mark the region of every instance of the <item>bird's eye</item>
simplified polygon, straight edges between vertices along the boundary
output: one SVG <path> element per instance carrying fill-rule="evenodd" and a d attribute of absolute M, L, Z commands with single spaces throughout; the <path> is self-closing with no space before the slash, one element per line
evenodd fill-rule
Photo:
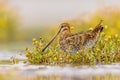
<path fill-rule="evenodd" d="M 61 26 L 62 29 L 64 26 Z"/>

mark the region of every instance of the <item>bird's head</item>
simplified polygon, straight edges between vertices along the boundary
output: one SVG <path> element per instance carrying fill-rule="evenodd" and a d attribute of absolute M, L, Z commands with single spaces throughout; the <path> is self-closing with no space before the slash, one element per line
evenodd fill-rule
<path fill-rule="evenodd" d="M 70 27 L 68 23 L 62 23 L 61 25 L 60 23 L 61 32 L 68 31 L 70 31 Z"/>
<path fill-rule="evenodd" d="M 69 34 L 70 32 L 70 25 L 67 23 L 63 23 L 61 24 L 60 25 L 60 34 L 64 36 L 65 35 Z"/>

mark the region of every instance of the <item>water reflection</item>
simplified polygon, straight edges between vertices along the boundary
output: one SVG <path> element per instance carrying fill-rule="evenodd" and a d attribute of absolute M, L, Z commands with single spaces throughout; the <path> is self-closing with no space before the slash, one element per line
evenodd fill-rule
<path fill-rule="evenodd" d="M 23 61 L 21 61 L 17 64 L 7 64 L 3 65 L 5 64 L 0 64 L 0 71 L 4 72 L 6 72 L 6 74 L 11 73 L 11 69 L 13 73 L 15 70 L 15 75 L 25 76 L 30 77 L 35 77 L 39 76 L 44 77 L 52 76 L 52 77 L 54 76 L 59 77 L 57 76 L 61 77 L 61 79 L 65 80 L 67 77 L 67 79 L 71 77 L 73 80 L 76 79 L 84 79 L 82 80 L 90 79 L 90 77 L 95 77 L 97 75 L 102 76 L 107 75 L 107 74 L 120 76 L 120 65 L 119 63 L 115 63 L 110 65 L 104 65 L 88 66 L 74 66 L 67 64 L 63 66 L 55 65 L 56 66 L 51 65 L 53 66 L 47 65 L 38 65 L 24 64 Z M 4 55 L 3 52 L 0 52 L 0 60 L 9 60 L 11 56 L 15 56 L 20 60 L 25 59 L 25 55 L 21 55 L 17 54 L 14 52 L 4 52 Z M 46 80 L 46 78 L 44 79 Z M 1 75 L 1 72 L 0 73 Z"/>

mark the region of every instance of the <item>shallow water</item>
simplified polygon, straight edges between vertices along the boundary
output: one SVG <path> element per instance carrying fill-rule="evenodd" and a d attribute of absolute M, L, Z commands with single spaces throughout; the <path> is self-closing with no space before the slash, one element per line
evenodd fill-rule
<path fill-rule="evenodd" d="M 0 53 L 0 74 L 4 74 L 3 73 L 6 75 L 7 74 L 13 74 L 15 76 L 19 76 L 17 75 L 27 77 L 28 80 L 28 77 L 36 77 L 40 76 L 46 78 L 44 79 L 42 78 L 41 80 L 43 79 L 44 80 L 49 80 L 49 78 L 53 80 L 67 80 L 65 79 L 70 80 L 77 80 L 81 79 L 84 80 L 88 80 L 92 77 L 92 80 L 96 80 L 93 77 L 95 77 L 97 75 L 101 76 L 99 77 L 104 77 L 104 75 L 110 74 L 109 76 L 113 75 L 118 76 L 120 76 L 120 63 L 116 63 L 108 65 L 101 65 L 89 66 L 81 65 L 83 66 L 73 65 L 75 66 L 67 64 L 62 66 L 56 65 L 31 65 L 27 63 L 28 64 L 24 64 L 23 61 L 25 59 L 26 59 L 24 52 L 14 51 L 16 52 L 2 51 Z M 20 60 L 18 64 L 13 64 L 11 60 L 11 56 L 13 56 L 18 59 Z M 56 79 L 56 77 L 60 78 L 61 79 Z M 34 80 L 40 80 L 38 78 Z M 3 63 L 6 61 L 8 63 Z M 21 53 L 22 53 L 22 55 L 18 54 Z M 51 77 L 52 75 L 52 79 Z M 33 80 L 35 79 L 31 79 Z M 103 78 L 102 80 L 104 80 Z"/>

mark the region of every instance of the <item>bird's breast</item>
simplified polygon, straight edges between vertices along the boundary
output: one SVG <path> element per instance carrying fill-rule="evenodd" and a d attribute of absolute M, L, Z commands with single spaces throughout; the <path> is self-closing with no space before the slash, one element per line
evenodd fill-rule
<path fill-rule="evenodd" d="M 59 40 L 59 44 L 61 49 L 66 52 L 75 53 L 81 49 L 81 45 L 80 42 L 79 37 L 73 36 L 69 36 L 71 37 L 67 37 L 63 39 L 64 38 L 60 38 Z"/>

